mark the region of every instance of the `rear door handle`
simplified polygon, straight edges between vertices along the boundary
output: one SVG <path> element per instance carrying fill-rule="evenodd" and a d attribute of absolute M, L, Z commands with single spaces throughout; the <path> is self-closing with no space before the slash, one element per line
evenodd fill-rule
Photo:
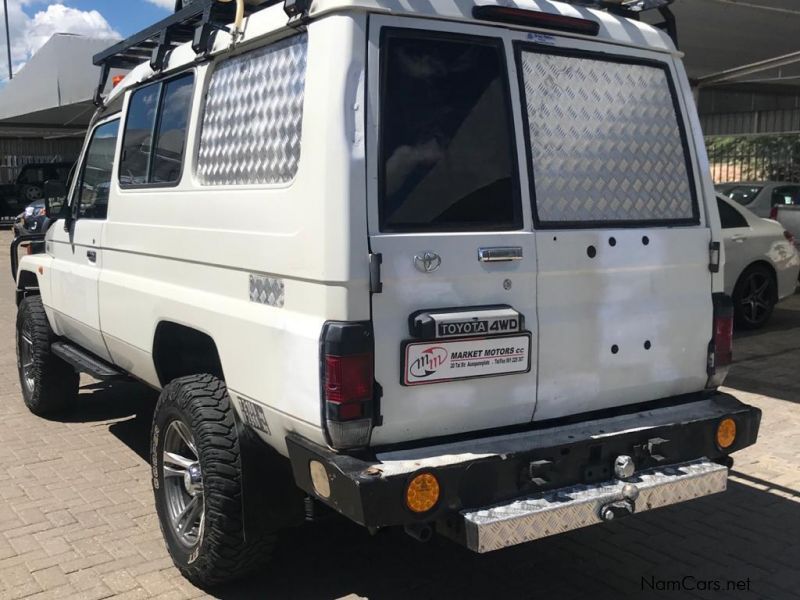
<path fill-rule="evenodd" d="M 523 256 L 523 252 L 522 247 L 487 247 L 478 249 L 478 260 L 481 262 L 504 262 L 522 260 Z"/>
<path fill-rule="evenodd" d="M 87 258 L 90 262 L 95 263 L 97 259 L 97 254 L 95 250 L 87 250 L 86 254 Z"/>
<path fill-rule="evenodd" d="M 743 235 L 734 235 L 730 238 L 734 241 L 739 243 L 743 243 L 747 238 L 747 236 Z"/>

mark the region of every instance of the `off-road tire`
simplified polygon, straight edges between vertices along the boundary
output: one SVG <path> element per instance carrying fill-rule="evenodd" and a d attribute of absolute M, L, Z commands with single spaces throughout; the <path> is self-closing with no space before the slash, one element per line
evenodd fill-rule
<path fill-rule="evenodd" d="M 40 416 L 57 414 L 75 403 L 78 393 L 80 376 L 74 368 L 58 357 L 51 353 L 51 343 L 57 339 L 49 324 L 40 295 L 32 295 L 24 298 L 18 308 L 16 324 L 16 343 L 17 365 L 24 402 L 31 412 Z M 32 362 L 28 371 L 33 386 L 29 384 L 23 367 L 24 341 L 23 334 L 31 340 Z"/>
<path fill-rule="evenodd" d="M 734 308 L 736 326 L 741 329 L 752 330 L 762 328 L 769 320 L 777 303 L 777 284 L 774 273 L 767 267 L 759 264 L 749 266 L 742 274 L 737 281 L 732 297 Z M 750 286 L 758 284 L 750 283 L 754 280 L 767 286 L 757 299 L 759 303 L 757 310 L 752 307 L 745 307 L 746 299 L 755 292 Z"/>
<path fill-rule="evenodd" d="M 245 520 L 245 503 L 250 500 L 243 491 L 243 443 L 233 407 L 224 382 L 208 373 L 175 379 L 162 390 L 154 413 L 151 437 L 152 481 L 160 527 L 173 562 L 185 577 L 199 586 L 210 587 L 242 577 L 268 561 L 276 541 L 274 534 L 254 519 Z M 176 420 L 182 421 L 191 433 L 197 453 L 202 474 L 202 492 L 204 507 L 204 520 L 195 544 L 191 547 L 181 540 L 170 520 L 164 476 L 164 442 L 170 424 Z"/>

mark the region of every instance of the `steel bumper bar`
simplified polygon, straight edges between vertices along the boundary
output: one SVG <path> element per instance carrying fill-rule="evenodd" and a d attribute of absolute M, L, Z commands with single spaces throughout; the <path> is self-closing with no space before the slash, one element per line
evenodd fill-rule
<path fill-rule="evenodd" d="M 578 485 L 535 495 L 509 503 L 482 509 L 461 511 L 466 546 L 476 552 L 483 553 L 611 520 L 621 511 L 631 514 L 666 506 L 724 491 L 727 485 L 728 467 L 704 459 L 677 465 L 643 471 L 625 481 L 615 480 L 594 485 Z"/>

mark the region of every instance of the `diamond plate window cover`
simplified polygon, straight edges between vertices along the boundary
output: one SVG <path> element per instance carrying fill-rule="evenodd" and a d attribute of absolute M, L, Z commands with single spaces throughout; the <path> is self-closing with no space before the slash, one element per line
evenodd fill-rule
<path fill-rule="evenodd" d="M 218 64 L 212 75 L 207 95 L 198 157 L 197 174 L 202 185 L 241 185 L 287 183 L 293 179 L 297 171 L 300 155 L 302 119 L 307 50 L 307 34 L 300 34 L 248 53 L 225 60 Z"/>
<path fill-rule="evenodd" d="M 523 51 L 520 60 L 526 100 L 536 207 L 539 223 L 560 225 L 620 222 L 697 222 L 697 212 L 682 135 L 666 70 L 660 67 Z"/>

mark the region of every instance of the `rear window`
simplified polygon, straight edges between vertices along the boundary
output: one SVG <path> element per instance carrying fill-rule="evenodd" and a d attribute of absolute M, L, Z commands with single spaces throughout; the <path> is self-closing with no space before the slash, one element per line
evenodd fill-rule
<path fill-rule="evenodd" d="M 741 205 L 747 205 L 753 202 L 753 201 L 763 188 L 759 186 L 737 186 L 728 189 L 723 192 L 725 195 Z"/>
<path fill-rule="evenodd" d="M 384 31 L 382 41 L 382 96 L 380 152 L 380 218 L 382 231 L 422 231 L 512 229 L 521 228 L 521 212 L 514 165 L 507 72 L 500 40 L 389 29 Z"/>
<path fill-rule="evenodd" d="M 724 229 L 747 227 L 749 226 L 744 216 L 732 206 L 725 201 L 717 197 L 718 208 L 722 227 Z"/>
<path fill-rule="evenodd" d="M 550 49 L 521 44 L 516 49 L 529 151 L 529 164 L 537 227 L 592 227 L 691 224 L 700 222 L 684 127 L 677 109 L 677 96 L 666 66 L 660 63 L 574 52 L 557 53 Z"/>
<path fill-rule="evenodd" d="M 783 186 L 774 189 L 772 197 L 772 206 L 795 206 L 800 205 L 800 186 Z"/>

